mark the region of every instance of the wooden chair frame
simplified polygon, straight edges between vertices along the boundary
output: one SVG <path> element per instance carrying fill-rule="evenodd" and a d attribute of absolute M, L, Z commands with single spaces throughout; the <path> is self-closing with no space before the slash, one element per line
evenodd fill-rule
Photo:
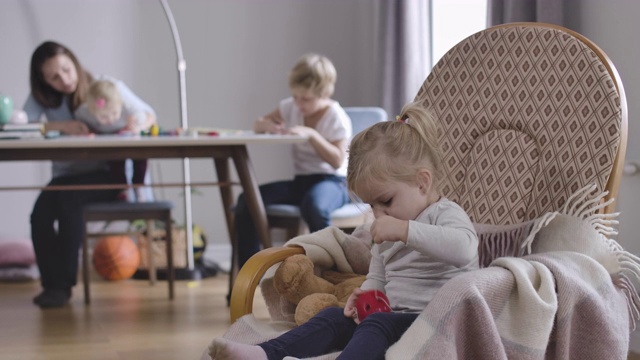
<path fill-rule="evenodd" d="M 154 229 L 152 224 L 154 220 L 159 220 L 165 223 L 166 239 L 167 274 L 169 297 L 170 301 L 174 299 L 174 286 L 175 274 L 173 262 L 173 243 L 171 210 L 173 205 L 168 202 L 134 203 L 115 203 L 105 203 L 93 204 L 86 206 L 83 212 L 85 227 L 85 234 L 82 245 L 82 274 L 84 289 L 84 294 L 85 304 L 90 304 L 90 287 L 89 238 L 103 235 L 105 234 L 98 234 L 90 233 L 88 227 L 89 222 L 96 221 L 109 221 L 126 220 L 131 221 L 140 219 L 146 220 L 150 227 L 147 230 L 149 236 L 153 236 Z M 151 283 L 155 283 L 155 273 L 150 265 L 149 272 Z M 153 257 L 151 247 L 152 239 L 149 239 L 149 253 L 151 258 Z M 154 264 L 151 260 L 150 264 Z"/>

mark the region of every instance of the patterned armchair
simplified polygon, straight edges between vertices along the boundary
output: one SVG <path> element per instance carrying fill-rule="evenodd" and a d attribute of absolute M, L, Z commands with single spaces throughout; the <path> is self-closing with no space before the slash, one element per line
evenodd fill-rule
<path fill-rule="evenodd" d="M 478 32 L 453 47 L 436 65 L 415 97 L 435 113 L 443 130 L 440 140 L 445 153 L 444 168 L 446 176 L 442 186 L 445 196 L 459 203 L 475 223 L 497 225 L 518 224 L 537 218 L 548 212 L 561 209 L 572 194 L 590 184 L 596 183 L 598 192 L 606 191 L 604 213 L 613 213 L 615 203 L 606 201 L 617 196 L 625 154 L 627 131 L 627 111 L 624 90 L 616 69 L 603 51 L 583 36 L 562 27 L 539 23 L 515 23 L 497 26 Z M 305 253 L 300 247 L 269 248 L 257 254 L 246 263 L 236 279 L 231 298 L 231 322 L 251 312 L 255 289 L 268 268 L 294 254 Z"/>

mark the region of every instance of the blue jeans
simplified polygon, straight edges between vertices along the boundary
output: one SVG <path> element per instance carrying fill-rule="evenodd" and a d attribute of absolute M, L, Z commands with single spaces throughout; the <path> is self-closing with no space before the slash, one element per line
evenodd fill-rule
<path fill-rule="evenodd" d="M 338 359 L 363 359 L 372 360 L 383 359 L 388 348 L 396 343 L 417 317 L 419 313 L 373 313 L 358 325 L 350 318 L 345 318 L 342 308 L 331 307 L 323 310 L 306 323 L 291 330 L 276 338 L 260 344 L 266 353 L 269 360 L 279 360 L 287 356 L 302 358 L 317 356 L 340 350 L 343 350 Z"/>
<path fill-rule="evenodd" d="M 41 284 L 44 289 L 52 289 L 69 290 L 77 283 L 78 261 L 79 250 L 84 234 L 83 207 L 89 203 L 115 200 L 119 190 L 66 190 L 62 191 L 42 191 L 36 201 L 31 216 L 31 234 L 37 263 L 41 276 Z M 112 178 L 108 171 L 102 171 L 69 176 L 56 177 L 50 181 L 49 185 L 71 185 L 104 184 L 110 183 Z"/>
<path fill-rule="evenodd" d="M 349 202 L 349 198 L 345 178 L 340 176 L 325 174 L 312 175 L 297 176 L 292 180 L 275 182 L 261 185 L 259 189 L 264 205 L 277 204 L 285 204 L 299 206 L 302 217 L 308 225 L 311 232 L 317 231 L 329 226 L 331 221 L 330 213 Z M 261 243 L 243 194 L 238 199 L 235 211 L 235 228 L 238 244 L 239 269 L 254 254 L 259 251 Z"/>

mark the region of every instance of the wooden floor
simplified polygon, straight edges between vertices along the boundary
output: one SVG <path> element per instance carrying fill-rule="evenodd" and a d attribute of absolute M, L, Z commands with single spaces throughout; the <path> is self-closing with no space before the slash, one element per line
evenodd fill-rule
<path fill-rule="evenodd" d="M 55 360 L 98 359 L 102 360 L 119 359 L 192 359 L 197 360 L 212 339 L 223 334 L 229 325 L 229 313 L 226 305 L 227 275 L 219 275 L 199 281 L 176 281 L 175 301 L 169 301 L 166 282 L 160 282 L 153 286 L 142 280 L 131 280 L 116 282 L 94 280 L 91 287 L 92 303 L 88 306 L 84 305 L 81 285 L 76 286 L 70 305 L 59 309 L 40 310 L 31 300 L 40 290 L 39 283 L 0 283 L 0 360 L 25 360 L 48 359 Z M 255 311 L 257 316 L 266 317 L 266 310 L 260 296 L 256 296 Z"/>
<path fill-rule="evenodd" d="M 223 334 L 229 325 L 229 313 L 226 305 L 227 275 L 220 275 L 200 281 L 176 281 L 176 299 L 169 302 L 166 282 L 160 282 L 154 286 L 143 280 L 130 280 L 119 282 L 108 282 L 96 279 L 92 283 L 92 305 L 84 306 L 81 284 L 75 288 L 71 303 L 64 308 L 43 310 L 32 304 L 32 299 L 40 290 L 39 283 L 0 283 L 0 360 L 112 360 L 116 359 L 157 360 L 198 360 L 212 338 Z M 254 313 L 257 317 L 266 318 L 267 312 L 259 294 L 254 301 Z M 628 360 L 640 360 L 640 355 L 630 354 Z"/>

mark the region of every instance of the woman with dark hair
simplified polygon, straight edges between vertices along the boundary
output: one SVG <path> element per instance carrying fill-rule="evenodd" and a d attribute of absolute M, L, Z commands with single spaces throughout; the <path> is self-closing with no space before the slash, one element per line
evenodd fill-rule
<path fill-rule="evenodd" d="M 84 228 L 82 209 L 87 203 L 116 200 L 119 190 L 71 190 L 67 191 L 42 191 L 36 200 L 31 217 L 31 234 L 41 278 L 42 292 L 33 299 L 34 303 L 43 308 L 62 307 L 70 300 L 72 287 L 76 284 L 78 267 L 78 252 L 83 236 Z M 31 93 L 23 107 L 30 122 L 39 122 L 43 116 L 46 118 L 45 131 L 57 131 L 66 135 L 79 135 L 88 134 L 91 130 L 81 121 L 74 119 L 73 113 L 85 100 L 89 86 L 93 80 L 93 76 L 83 68 L 77 58 L 67 47 L 52 41 L 47 41 L 38 46 L 32 55 L 30 69 L 30 79 Z M 52 166 L 52 179 L 48 185 L 68 185 L 105 184 L 114 182 L 105 161 L 53 161 Z M 155 121 L 155 114 L 152 108 L 138 97 L 121 81 L 110 78 L 117 85 L 122 97 L 138 109 L 146 114 L 150 121 Z"/>

